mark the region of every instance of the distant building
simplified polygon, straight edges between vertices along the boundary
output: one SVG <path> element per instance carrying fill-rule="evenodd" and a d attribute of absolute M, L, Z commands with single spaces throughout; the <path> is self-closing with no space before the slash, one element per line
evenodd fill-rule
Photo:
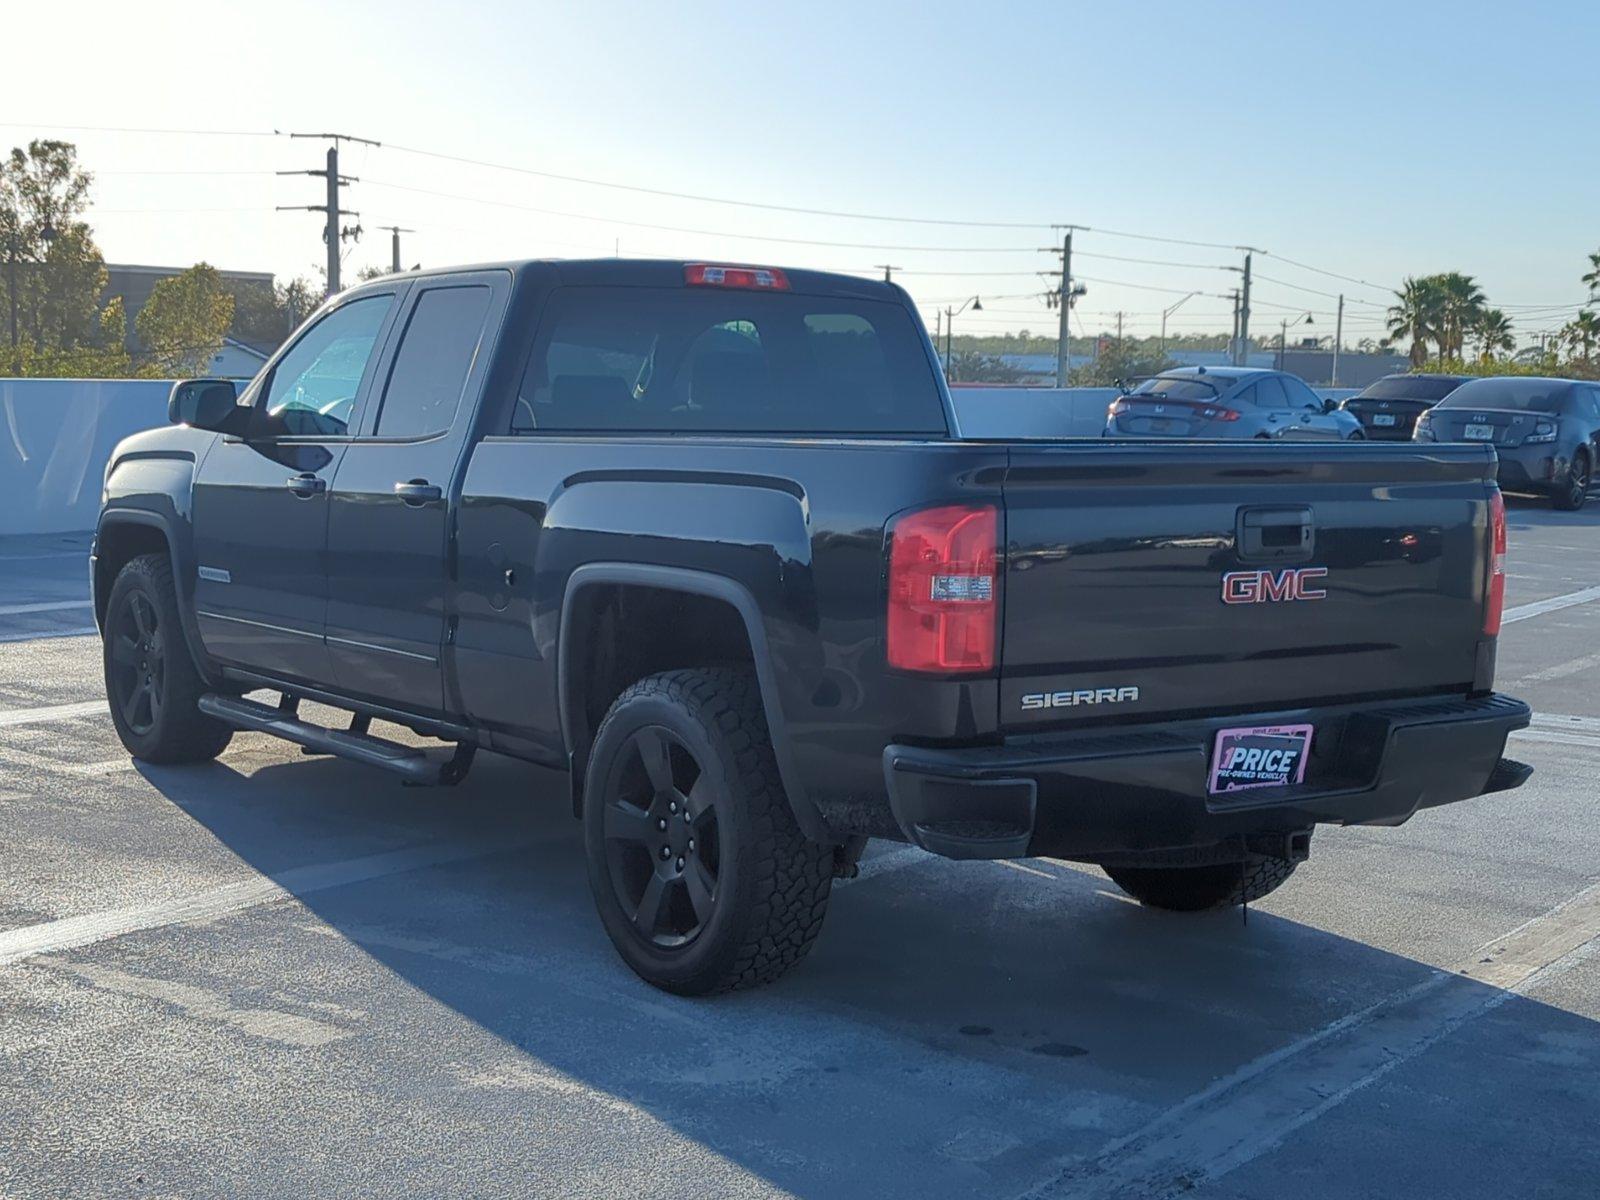
<path fill-rule="evenodd" d="M 231 379 L 249 379 L 254 377 L 270 357 L 269 353 L 238 339 L 230 337 L 224 339 L 224 345 L 205 370 L 205 375 Z"/>
<path fill-rule="evenodd" d="M 136 334 L 136 318 L 159 281 L 180 275 L 189 268 L 106 263 L 108 281 L 100 299 L 102 306 L 115 296 L 122 299 L 127 322 L 125 344 L 131 353 L 142 349 Z M 229 285 L 252 285 L 272 289 L 275 277 L 269 272 L 234 271 L 218 269 L 218 275 Z"/>

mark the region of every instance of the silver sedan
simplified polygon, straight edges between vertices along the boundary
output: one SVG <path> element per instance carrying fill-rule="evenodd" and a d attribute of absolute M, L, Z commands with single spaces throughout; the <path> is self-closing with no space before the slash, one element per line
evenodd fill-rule
<path fill-rule="evenodd" d="M 1177 368 L 1148 378 L 1110 404 L 1104 434 L 1108 437 L 1154 437 L 1220 439 L 1281 438 L 1361 441 L 1364 436 L 1359 420 L 1320 397 L 1295 375 L 1271 370 L 1227 367 L 1211 368 Z"/>

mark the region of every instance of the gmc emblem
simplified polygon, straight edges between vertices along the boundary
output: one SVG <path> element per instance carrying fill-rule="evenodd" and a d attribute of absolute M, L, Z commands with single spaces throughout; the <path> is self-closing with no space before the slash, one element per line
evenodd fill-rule
<path fill-rule="evenodd" d="M 1322 567 L 1304 567 L 1299 569 L 1287 568 L 1280 571 L 1258 570 L 1229 572 L 1222 575 L 1221 588 L 1222 601 L 1227 604 L 1245 604 L 1313 600 L 1326 598 L 1326 591 L 1313 585 L 1328 575 L 1327 569 Z"/>

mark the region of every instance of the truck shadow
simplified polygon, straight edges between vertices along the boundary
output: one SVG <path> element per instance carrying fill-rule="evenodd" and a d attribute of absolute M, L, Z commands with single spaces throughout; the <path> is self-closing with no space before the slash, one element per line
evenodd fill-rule
<path fill-rule="evenodd" d="M 514 1142 L 525 1110 L 573 1104 L 601 1147 L 615 1126 L 663 1127 L 775 1186 L 804 1196 L 1018 1194 L 1239 1068 L 1437 974 L 1428 965 L 1259 909 L 1187 918 L 1141 910 L 1098 873 L 1046 861 L 957 864 L 891 852 L 868 878 L 837 886 L 824 935 L 809 960 L 776 987 L 698 1002 L 666 996 L 637 981 L 615 957 L 590 904 L 579 835 L 558 776 L 487 755 L 464 786 L 448 791 L 410 791 L 348 763 L 295 758 L 241 774 L 231 766 L 142 770 L 146 779 L 241 858 L 264 873 L 397 847 L 475 841 L 506 847 L 487 856 L 297 897 L 313 918 L 407 986 L 392 1003 L 441 1005 L 497 1038 L 499 1059 L 471 1064 L 494 1087 L 462 1088 L 450 1039 L 409 1052 L 410 1077 L 393 1084 L 446 1119 L 504 1132 L 483 1153 L 534 1158 L 541 1148 Z M 1600 1106 L 1591 1082 L 1600 1063 L 1600 1024 L 1516 995 L 1450 1052 L 1495 1078 L 1494 1112 L 1525 1104 L 1545 1125 L 1540 1139 L 1518 1142 L 1505 1120 L 1474 1122 L 1458 1075 L 1408 1079 L 1413 1119 L 1467 1163 L 1489 1161 L 1529 1182 L 1600 1165 L 1591 1134 Z M 1373 1172 L 1405 1146 L 1376 1126 L 1336 1171 Z M 374 1121 L 389 1101 L 380 1093 L 338 1120 Z M 1495 988 L 1452 979 L 1443 988 L 1497 998 Z M 374 1035 L 403 1037 L 411 1021 L 393 1010 L 394 1028 Z M 1315 860 L 1290 887 L 1317 888 Z"/>

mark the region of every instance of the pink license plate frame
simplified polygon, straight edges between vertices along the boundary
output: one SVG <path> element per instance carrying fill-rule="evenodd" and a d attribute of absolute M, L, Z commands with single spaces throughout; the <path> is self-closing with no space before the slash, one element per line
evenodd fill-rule
<path fill-rule="evenodd" d="M 1218 730 L 1214 741 L 1207 791 L 1214 796 L 1229 795 L 1266 788 L 1281 788 L 1300 784 L 1304 781 L 1314 728 L 1311 724 L 1291 724 L 1224 728 Z"/>

